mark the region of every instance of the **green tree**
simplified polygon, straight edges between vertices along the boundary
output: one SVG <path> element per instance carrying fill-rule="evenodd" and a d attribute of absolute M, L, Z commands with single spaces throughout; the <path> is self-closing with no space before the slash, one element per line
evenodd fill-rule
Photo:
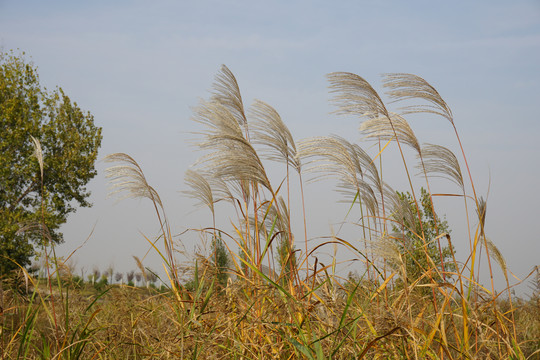
<path fill-rule="evenodd" d="M 214 237 L 212 241 L 212 261 L 216 271 L 217 281 L 218 284 L 223 287 L 227 285 L 228 274 L 229 268 L 229 256 L 228 251 L 221 237 L 221 233 L 220 233 Z"/>
<path fill-rule="evenodd" d="M 450 231 L 447 221 L 443 221 L 434 213 L 429 193 L 422 187 L 419 206 L 420 219 L 419 221 L 416 205 L 410 193 L 397 192 L 398 196 L 402 203 L 402 210 L 393 215 L 397 223 L 393 226 L 394 236 L 402 252 L 407 274 L 408 280 L 415 280 L 433 268 L 433 263 L 437 268 L 442 275 L 442 266 L 446 272 L 455 270 L 455 265 L 449 260 L 452 260 L 452 251 L 449 246 L 443 245 L 443 241 L 446 241 L 446 237 L 436 240 L 438 236 L 445 233 L 449 235 Z M 437 281 L 441 279 L 435 272 L 431 271 L 431 278 Z M 425 277 L 422 283 L 428 281 L 430 277 Z M 443 262 L 441 264 L 441 254 Z M 432 260 L 428 260 L 427 255 Z"/>
<path fill-rule="evenodd" d="M 28 265 L 34 253 L 34 246 L 44 241 L 62 242 L 63 238 L 59 228 L 66 222 L 68 214 L 75 212 L 77 206 L 87 207 L 92 205 L 87 200 L 90 194 L 85 185 L 97 174 L 94 166 L 102 139 L 101 128 L 95 126 L 93 116 L 88 112 L 83 112 L 59 87 L 53 91 L 48 91 L 40 85 L 36 66 L 24 59 L 24 54 L 17 55 L 12 52 L 0 52 L 0 274 L 6 273 L 17 266 L 10 259 L 23 266 Z M 44 176 L 42 180 L 38 161 L 32 156 L 34 151 L 31 136 L 39 140 L 43 151 L 44 167 Z M 29 225 L 41 223 L 43 219 L 48 231 L 28 231 L 21 233 L 21 228 Z"/>

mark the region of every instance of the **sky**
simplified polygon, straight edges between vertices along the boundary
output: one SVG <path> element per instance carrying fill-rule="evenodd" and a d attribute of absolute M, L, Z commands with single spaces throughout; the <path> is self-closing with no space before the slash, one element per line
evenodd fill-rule
<path fill-rule="evenodd" d="M 479 195 L 487 199 L 486 232 L 506 259 L 509 269 L 521 279 L 540 263 L 540 238 L 533 226 L 538 220 L 540 161 L 538 102 L 540 98 L 540 3 L 536 1 L 321 1 L 95 1 L 89 2 L 0 0 L 0 49 L 24 51 L 38 68 L 41 84 L 52 90 L 58 86 L 83 109 L 91 112 L 104 133 L 99 158 L 114 152 L 126 152 L 139 162 L 150 184 L 160 193 L 178 242 L 185 250 L 184 260 L 188 262 L 195 251 L 205 251 L 196 231 L 183 231 L 211 225 L 211 217 L 207 210 L 194 208 L 194 201 L 182 195 L 184 173 L 200 155 L 190 144 L 200 127 L 192 120 L 193 110 L 201 100 L 209 97 L 214 77 L 224 63 L 237 77 L 246 107 L 258 98 L 275 107 L 297 140 L 336 133 L 373 151 L 372 144 L 363 140 L 358 130 L 360 119 L 333 115 L 325 74 L 342 70 L 360 75 L 382 94 L 381 74 L 402 72 L 417 74 L 432 83 L 452 109 Z M 62 255 L 71 255 L 80 272 L 112 266 L 122 273 L 136 268 L 132 256 L 143 258 L 143 264 L 158 270 L 162 265 L 154 252 L 145 257 L 149 247 L 145 237 L 153 238 L 159 230 L 151 205 L 145 200 L 116 201 L 107 197 L 106 163 L 97 163 L 98 175 L 89 184 L 93 207 L 79 209 L 62 228 L 66 242 L 58 248 Z M 311 238 L 329 235 L 346 216 L 348 205 L 339 203 L 331 183 L 307 184 L 308 225 Z M 408 120 L 420 141 L 445 145 L 457 153 L 459 149 L 451 125 L 440 118 L 419 117 Z M 468 248 L 462 203 L 445 198 L 435 200 L 447 217 L 460 258 Z M 388 156 L 387 172 L 395 189 L 408 190 L 398 169 L 402 165 Z M 437 192 L 457 191 L 446 182 L 437 182 Z M 229 210 L 223 208 L 220 226 L 229 226 Z M 357 242 L 358 234 L 351 230 L 343 235 Z M 349 263 L 344 272 L 359 266 Z M 322 249 L 322 253 L 331 254 L 334 249 Z"/>

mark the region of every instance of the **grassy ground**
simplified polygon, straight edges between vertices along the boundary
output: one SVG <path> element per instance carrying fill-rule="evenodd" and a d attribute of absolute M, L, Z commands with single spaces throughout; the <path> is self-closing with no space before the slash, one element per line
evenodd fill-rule
<path fill-rule="evenodd" d="M 514 323 L 508 319 L 508 301 L 478 301 L 468 312 L 469 343 L 465 345 L 462 303 L 456 298 L 445 306 L 447 298 L 440 296 L 435 304 L 431 295 L 386 288 L 382 292 L 353 278 L 343 284 L 330 277 L 316 284 L 317 291 L 293 297 L 290 293 L 269 283 L 253 284 L 246 281 L 236 281 L 223 288 L 211 287 L 212 274 L 201 276 L 198 290 L 183 293 L 183 299 L 179 301 L 174 292 L 114 285 L 99 291 L 90 285 L 76 288 L 66 284 L 51 297 L 46 286 L 40 285 L 38 290 L 25 295 L 4 284 L 0 342 L 4 359 L 73 358 L 87 359 L 192 358 L 242 359 L 337 358 L 539 358 L 534 353 L 540 344 L 540 300 L 538 296 L 527 301 L 517 299 L 511 307 L 515 309 Z M 514 326 L 518 338 L 512 338 Z"/>

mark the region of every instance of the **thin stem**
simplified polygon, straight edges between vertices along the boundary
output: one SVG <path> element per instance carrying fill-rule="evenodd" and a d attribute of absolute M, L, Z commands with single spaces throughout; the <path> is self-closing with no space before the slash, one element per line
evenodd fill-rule
<path fill-rule="evenodd" d="M 477 209 L 479 209 L 479 205 L 477 195 L 475 189 L 474 184 L 468 163 L 457 129 L 453 121 L 452 120 L 452 125 L 454 129 L 458 142 L 460 146 L 467 170 L 471 184 Z M 493 272 L 490 259 L 489 250 L 486 243 L 485 245 L 486 249 L 486 255 L 488 259 L 488 265 L 490 273 L 491 282 L 492 288 L 492 296 L 495 300 L 495 291 L 493 277 Z M 481 224 L 482 230 L 481 228 L 483 234 L 483 224 Z"/>
<path fill-rule="evenodd" d="M 303 213 L 304 233 L 305 240 L 306 262 L 306 278 L 308 277 L 309 273 L 309 262 L 308 253 L 309 255 L 308 246 L 307 225 L 306 215 L 305 202 L 304 196 L 303 183 L 302 179 L 301 172 L 299 172 L 299 178 L 301 194 L 302 206 Z"/>
<path fill-rule="evenodd" d="M 261 258 L 260 239 L 258 219 L 257 197 L 258 195 L 258 187 L 256 183 L 252 183 L 253 199 L 254 216 L 255 226 L 255 247 L 257 263 L 257 269 L 261 271 Z"/>
<path fill-rule="evenodd" d="M 439 233 L 437 217 L 432 197 L 429 182 L 422 155 L 421 150 L 419 153 L 421 164 L 423 171 L 425 179 L 430 202 L 431 208 L 433 215 L 434 224 L 436 232 L 436 236 L 438 237 Z M 440 257 L 441 267 L 444 282 L 446 280 L 446 276 L 443 256 L 442 249 L 439 237 L 437 240 L 438 244 L 438 248 Z"/>
<path fill-rule="evenodd" d="M 417 214 L 419 221 L 422 234 L 422 238 L 425 245 L 426 241 L 422 224 L 420 211 L 419 208 L 418 202 L 416 198 L 414 188 L 412 184 L 411 176 L 410 176 L 406 162 L 396 130 L 390 117 L 387 113 L 386 115 L 387 119 L 388 119 L 394 133 L 394 134 L 399 150 L 405 169 L 413 198 L 416 206 Z"/>

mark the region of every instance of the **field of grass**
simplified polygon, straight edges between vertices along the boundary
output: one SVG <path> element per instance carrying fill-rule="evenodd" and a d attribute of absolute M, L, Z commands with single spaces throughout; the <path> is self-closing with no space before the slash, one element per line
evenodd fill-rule
<path fill-rule="evenodd" d="M 389 111 L 378 93 L 362 77 L 348 73 L 334 73 L 327 75 L 338 114 L 358 117 L 367 142 L 378 145 L 376 154 L 368 154 L 361 146 L 336 136 L 319 137 L 296 142 L 275 110 L 259 100 L 246 112 L 235 77 L 225 66 L 216 78 L 213 97 L 196 108 L 194 118 L 202 127 L 197 145 L 204 152 L 195 169 L 186 172 L 187 195 L 197 199 L 210 213 L 208 228 L 196 230 L 213 245 L 210 256 L 194 256 L 193 265 L 186 269 L 176 258 L 178 245 L 158 192 L 149 184 L 137 162 L 127 154 L 111 154 L 105 159 L 113 164 L 107 171 L 114 193 L 126 197 L 146 198 L 153 203 L 162 234 L 155 239 L 146 239 L 162 259 L 166 274 L 161 280 L 167 284 L 164 288 L 78 283 L 55 257 L 53 245 L 43 242 L 47 273 L 40 277 L 21 270 L 18 278 L 3 281 L 0 291 L 0 346 L 2 359 L 126 359 L 159 358 L 244 359 L 536 359 L 540 358 L 540 276 L 537 269 L 529 277 L 532 295 L 525 300 L 513 297 L 511 279 L 503 257 L 484 231 L 487 202 L 477 193 L 449 106 L 425 80 L 411 74 L 387 74 L 383 84 L 389 99 L 406 102 L 399 114 Z M 335 178 L 341 199 L 346 201 L 358 216 L 356 237 L 348 239 L 333 235 L 311 247 L 309 239 L 309 209 L 304 209 L 304 181 Z M 404 116 L 421 112 L 446 123 L 456 137 L 459 154 L 439 145 L 420 145 Z M 434 176 L 448 179 L 448 190 L 436 190 L 437 196 L 450 196 L 463 203 L 468 239 L 452 238 L 437 215 L 445 211 L 434 206 L 430 181 Z M 344 246 L 363 262 L 361 273 L 344 278 L 337 275 L 337 260 L 323 265 L 317 254 Z M 398 194 L 382 177 L 386 151 L 397 151 L 403 160 L 403 173 L 411 187 Z M 274 182 L 266 171 L 265 161 L 278 161 L 284 168 L 285 177 Z M 495 289 L 492 273 L 497 266 L 505 275 L 507 288 Z M 471 253 L 455 255 L 454 242 L 467 243 Z M 230 228 L 216 228 L 216 216 L 229 218 Z M 490 275 L 487 285 L 479 281 L 480 263 Z M 403 153 L 412 151 L 418 158 L 412 167 Z M 291 224 L 293 217 L 305 225 L 294 232 Z M 226 214 L 218 214 L 217 202 L 230 207 Z M 291 214 L 291 202 L 299 202 L 300 213 Z M 420 171 L 414 183 L 422 182 L 423 191 L 413 186 L 413 173 Z M 299 193 L 291 191 L 293 181 L 298 183 Z"/>

